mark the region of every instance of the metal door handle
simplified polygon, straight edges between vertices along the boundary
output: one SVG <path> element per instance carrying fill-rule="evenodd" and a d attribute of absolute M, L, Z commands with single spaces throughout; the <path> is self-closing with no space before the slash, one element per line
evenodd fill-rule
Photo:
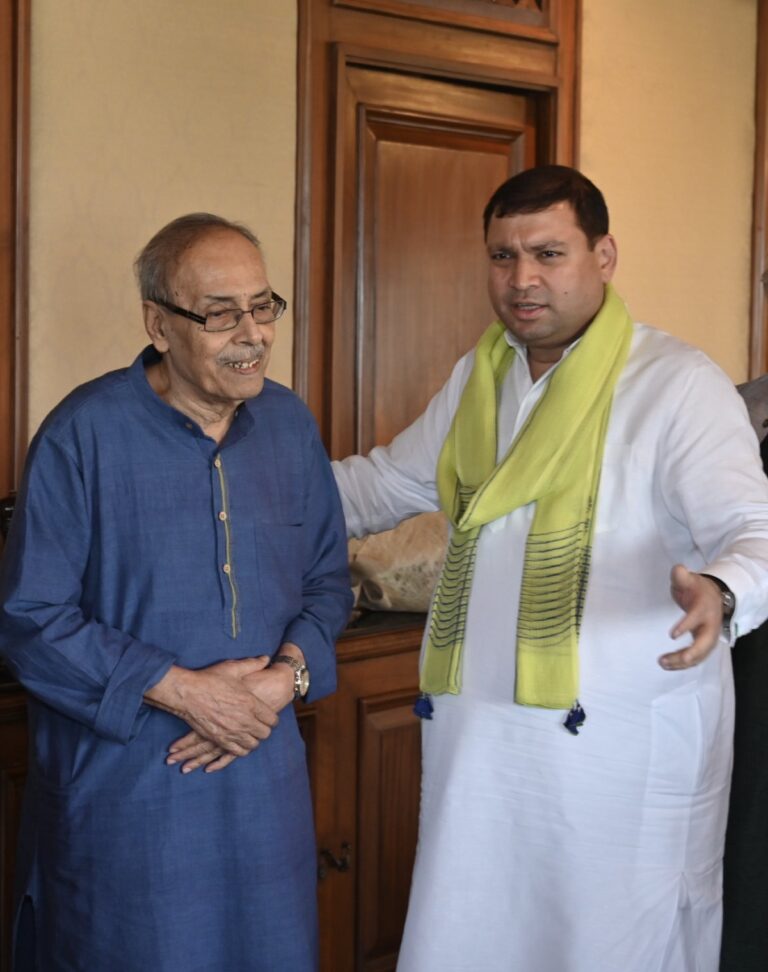
<path fill-rule="evenodd" d="M 320 850 L 318 856 L 318 878 L 322 881 L 327 875 L 330 867 L 340 872 L 348 872 L 351 868 L 351 858 L 352 848 L 350 843 L 345 841 L 341 845 L 341 853 L 338 857 L 330 850 L 326 848 Z"/>

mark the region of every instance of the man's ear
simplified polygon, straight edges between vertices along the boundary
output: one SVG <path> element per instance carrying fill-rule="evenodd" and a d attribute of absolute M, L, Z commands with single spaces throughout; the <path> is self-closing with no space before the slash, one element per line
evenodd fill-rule
<path fill-rule="evenodd" d="M 165 316 L 158 305 L 152 301 L 146 300 L 142 302 L 143 319 L 146 331 L 152 343 L 158 352 L 163 353 L 167 351 L 169 346 L 166 334 L 167 320 Z"/>
<path fill-rule="evenodd" d="M 616 270 L 618 254 L 616 241 L 611 234 L 607 234 L 598 240 L 594 247 L 601 273 L 603 282 L 606 283 L 610 282 Z"/>

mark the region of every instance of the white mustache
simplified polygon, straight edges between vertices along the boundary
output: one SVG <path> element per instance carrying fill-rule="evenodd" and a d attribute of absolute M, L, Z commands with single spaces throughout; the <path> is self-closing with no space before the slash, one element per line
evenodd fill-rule
<path fill-rule="evenodd" d="M 249 363 L 255 363 L 261 360 L 265 354 L 265 349 L 263 345 L 259 345 L 249 352 L 243 353 L 236 355 L 229 353 L 225 355 L 221 355 L 218 360 L 220 364 Z"/>

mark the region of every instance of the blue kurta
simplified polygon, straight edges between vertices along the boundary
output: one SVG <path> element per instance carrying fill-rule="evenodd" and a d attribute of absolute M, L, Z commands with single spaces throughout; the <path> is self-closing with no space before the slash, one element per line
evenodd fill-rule
<path fill-rule="evenodd" d="M 221 772 L 184 774 L 164 763 L 169 744 L 189 729 L 178 718 L 142 703 L 143 693 L 174 664 L 197 669 L 220 661 L 274 653 L 285 640 L 301 646 L 311 674 L 311 700 L 335 689 L 334 643 L 351 607 L 344 524 L 328 462 L 309 411 L 292 392 L 268 380 L 260 395 L 239 407 L 225 440 L 218 445 L 188 418 L 163 402 L 148 386 L 144 368 L 158 357 L 149 347 L 131 366 L 78 388 L 49 416 L 34 440 L 2 565 L 0 652 L 30 694 L 31 757 L 17 867 L 18 892 L 33 899 L 40 968 L 49 972 L 171 972 L 300 972 L 316 968 L 315 851 L 305 754 L 292 707 L 288 705 L 268 740 Z"/>

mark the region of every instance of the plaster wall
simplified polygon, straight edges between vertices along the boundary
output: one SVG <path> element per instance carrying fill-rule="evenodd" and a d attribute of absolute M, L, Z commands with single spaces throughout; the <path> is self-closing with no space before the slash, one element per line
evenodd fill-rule
<path fill-rule="evenodd" d="M 704 349 L 737 382 L 748 376 L 755 69 L 757 30 L 757 0 L 642 0 L 584 0 L 583 16 L 580 166 L 605 192 L 619 249 L 619 267 L 615 281 L 635 318 L 660 327 Z"/>
<path fill-rule="evenodd" d="M 204 209 L 247 222 L 261 237 L 273 287 L 292 301 L 295 174 L 296 4 L 275 0 L 33 0 L 30 255 L 30 432 L 74 385 L 131 361 L 145 341 L 131 265 L 136 253 L 157 228 L 181 213 Z M 580 166 L 605 191 L 621 256 L 616 283 L 636 316 L 703 347 L 737 381 L 747 377 L 754 84 L 757 0 L 583 0 Z M 293 319 L 290 311 L 280 324 L 270 375 L 290 385 Z"/>
<path fill-rule="evenodd" d="M 33 0 L 32 11 L 30 285 L 30 433 L 61 398 L 78 383 L 131 362 L 146 341 L 131 263 L 145 242 L 166 222 L 186 212 L 208 211 L 246 222 L 260 236 L 272 286 L 291 303 L 293 279 L 296 7 L 279 0 Z M 291 384 L 291 310 L 280 322 L 270 373 L 275 379 Z"/>

